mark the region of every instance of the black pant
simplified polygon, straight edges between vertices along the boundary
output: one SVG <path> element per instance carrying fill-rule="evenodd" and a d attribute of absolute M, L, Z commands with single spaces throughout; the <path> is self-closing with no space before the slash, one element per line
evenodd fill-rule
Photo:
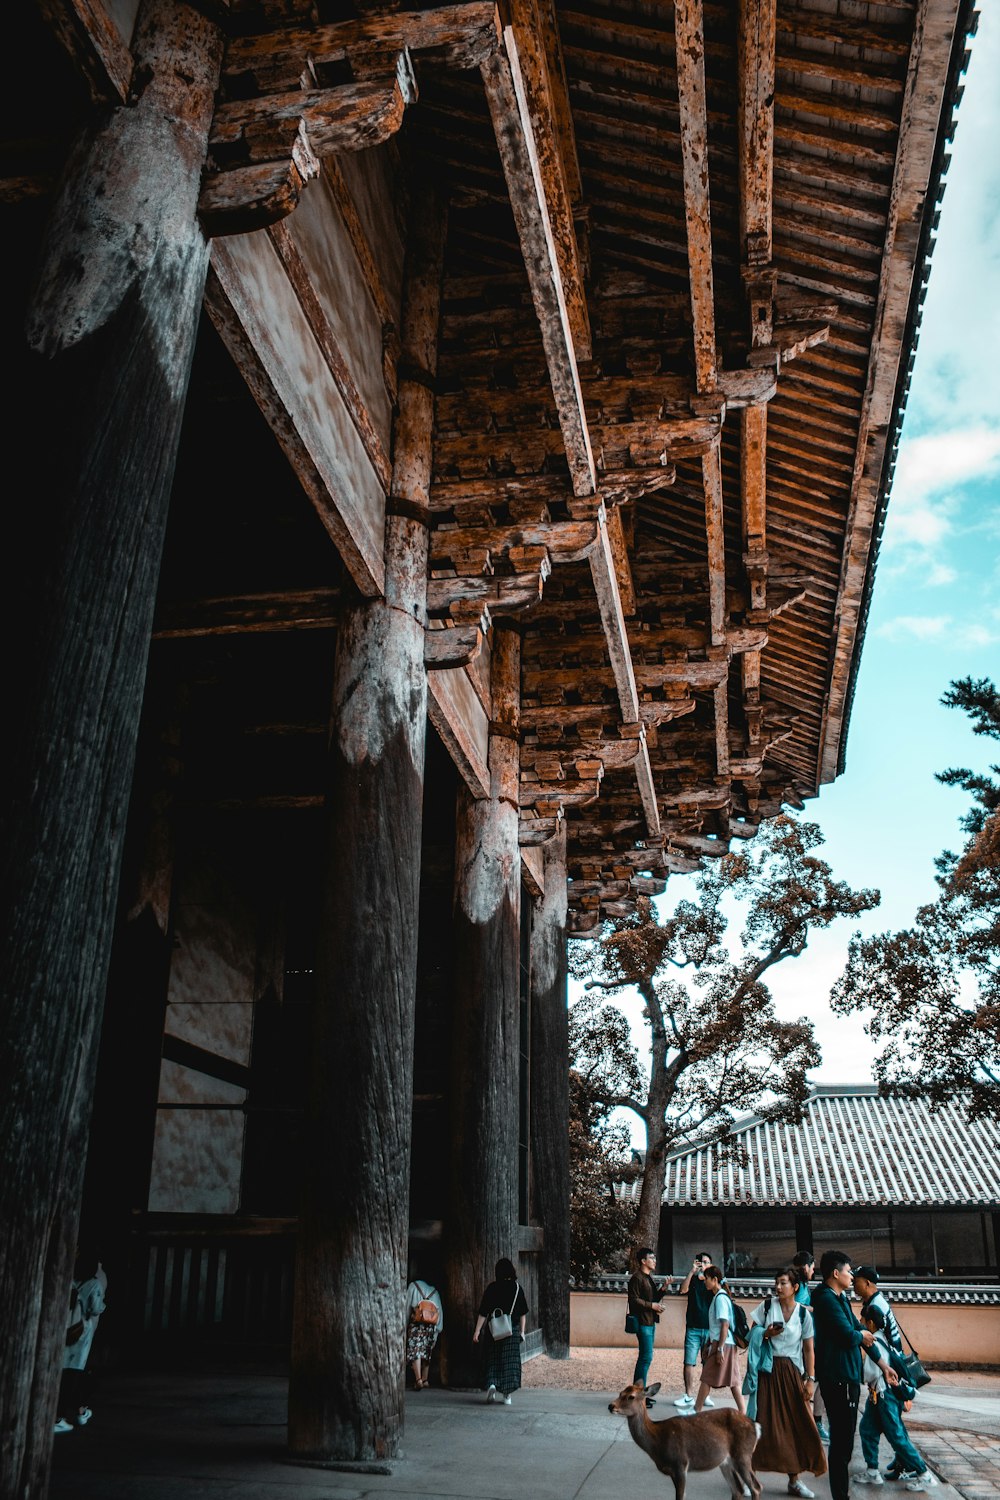
<path fill-rule="evenodd" d="M 857 1423 L 860 1388 L 859 1382 L 832 1382 L 820 1381 L 820 1390 L 826 1405 L 830 1437 L 828 1455 L 829 1477 L 832 1500 L 848 1500 L 850 1483 L 849 1470 Z"/>

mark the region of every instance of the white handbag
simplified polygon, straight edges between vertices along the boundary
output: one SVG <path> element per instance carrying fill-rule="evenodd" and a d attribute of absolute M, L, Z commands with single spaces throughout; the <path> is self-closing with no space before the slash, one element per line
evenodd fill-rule
<path fill-rule="evenodd" d="M 488 1318 L 488 1324 L 491 1336 L 495 1342 L 500 1342 L 512 1337 L 513 1327 L 512 1319 L 519 1292 L 519 1284 L 515 1282 L 515 1295 L 509 1312 L 497 1307 Z"/>

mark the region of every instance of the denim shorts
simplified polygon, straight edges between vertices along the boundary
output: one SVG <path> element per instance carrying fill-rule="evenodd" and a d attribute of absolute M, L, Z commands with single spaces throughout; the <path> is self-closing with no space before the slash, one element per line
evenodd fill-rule
<path fill-rule="evenodd" d="M 708 1329 L 686 1328 L 685 1333 L 683 1363 L 687 1366 L 693 1366 L 697 1363 L 699 1354 L 703 1351 L 705 1344 L 711 1339 Z"/>

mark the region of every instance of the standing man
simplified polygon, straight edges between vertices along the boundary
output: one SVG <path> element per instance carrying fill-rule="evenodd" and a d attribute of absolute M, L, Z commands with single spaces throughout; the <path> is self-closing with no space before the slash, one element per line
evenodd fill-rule
<path fill-rule="evenodd" d="M 832 1500 L 849 1500 L 849 1465 L 856 1431 L 863 1366 L 863 1351 L 871 1351 L 871 1358 L 879 1364 L 889 1384 L 895 1384 L 898 1378 L 887 1361 L 874 1348 L 874 1334 L 859 1323 L 850 1306 L 853 1277 L 850 1257 L 839 1251 L 826 1251 L 820 1263 L 821 1286 L 812 1293 L 811 1303 L 815 1328 L 817 1376 L 827 1411 L 830 1435 L 829 1452 L 829 1475 Z"/>
<path fill-rule="evenodd" d="M 808 1283 L 813 1280 L 815 1272 L 815 1257 L 811 1248 L 797 1253 L 793 1259 L 792 1265 L 799 1271 L 801 1280 L 795 1294 L 796 1301 L 805 1306 L 811 1306 L 812 1297 Z M 820 1439 L 825 1444 L 829 1444 L 830 1438 L 829 1428 L 826 1422 L 826 1411 L 821 1392 L 817 1384 L 814 1388 L 813 1403 L 813 1411 Z"/>
<path fill-rule="evenodd" d="M 713 1264 L 712 1257 L 708 1252 L 699 1252 L 694 1258 L 691 1269 L 680 1286 L 679 1293 L 687 1297 L 683 1364 L 684 1394 L 675 1399 L 673 1404 L 679 1408 L 694 1408 L 697 1384 L 696 1375 L 697 1365 L 710 1338 L 709 1327 L 709 1312 L 714 1296 L 705 1285 L 704 1270 Z M 716 1403 L 707 1396 L 703 1406 L 712 1407 Z"/>
<path fill-rule="evenodd" d="M 882 1314 L 884 1335 L 891 1348 L 900 1354 L 904 1353 L 899 1327 L 887 1297 L 879 1288 L 877 1268 L 870 1265 L 859 1265 L 854 1272 L 854 1288 L 862 1303 L 861 1321 L 866 1322 L 869 1309 L 878 1310 Z"/>

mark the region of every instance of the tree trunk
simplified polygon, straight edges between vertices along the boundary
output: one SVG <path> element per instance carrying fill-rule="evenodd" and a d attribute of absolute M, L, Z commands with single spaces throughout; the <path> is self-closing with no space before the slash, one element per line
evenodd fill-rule
<path fill-rule="evenodd" d="M 327 822 L 327 870 L 318 943 L 309 1094 L 306 1192 L 298 1239 L 289 1408 L 289 1445 L 296 1456 L 350 1464 L 394 1457 L 403 1421 L 404 1325 L 417 941 L 427 691 L 424 658 L 428 532 L 424 521 L 392 513 L 386 523 L 386 597 L 347 608 L 338 631 Z M 408 376 L 400 382 L 392 499 L 414 514 L 426 509 L 430 481 L 434 380 L 445 218 L 438 201 L 428 192 L 419 201 L 408 254 L 402 358 Z"/>
<path fill-rule="evenodd" d="M 561 824 L 558 834 L 544 846 L 544 896 L 533 918 L 531 956 L 531 1139 L 536 1215 L 544 1229 L 544 1243 L 539 1262 L 539 1315 L 547 1353 L 554 1358 L 569 1358 L 569 1263 L 570 1255 L 568 1091 L 569 1060 L 567 993 L 567 892 L 565 824 Z"/>
<path fill-rule="evenodd" d="M 517 1172 L 518 1150 L 520 891 L 517 713 L 519 702 L 520 640 L 512 631 L 494 628 L 492 646 L 493 731 L 489 749 L 492 797 L 477 801 L 460 788 L 457 819 L 454 943 L 455 1001 L 452 1046 L 452 1144 L 449 1213 L 446 1231 L 445 1277 L 447 1342 L 443 1352 L 443 1376 L 451 1387 L 478 1386 L 482 1377 L 478 1348 L 470 1343 L 478 1305 L 498 1258 L 517 1256 Z"/>
<path fill-rule="evenodd" d="M 0 1384 L 10 1405 L 0 1436 L 0 1494 L 32 1500 L 46 1491 L 86 1141 L 123 837 L 166 516 L 208 258 L 195 212 L 222 51 L 218 29 L 195 10 L 174 0 L 149 0 L 140 15 L 134 49 L 144 90 L 133 106 L 116 110 L 77 143 L 56 200 L 28 325 L 29 351 L 15 377 L 18 443 L 32 458 L 31 494 L 19 515 L 28 528 L 3 597 L 16 625 L 18 652 L 7 694 L 17 718 L 8 725 L 0 912 L 4 956 L 0 986 L 0 1136 L 6 1145 L 0 1208 L 5 1233 L 0 1255 Z"/>

